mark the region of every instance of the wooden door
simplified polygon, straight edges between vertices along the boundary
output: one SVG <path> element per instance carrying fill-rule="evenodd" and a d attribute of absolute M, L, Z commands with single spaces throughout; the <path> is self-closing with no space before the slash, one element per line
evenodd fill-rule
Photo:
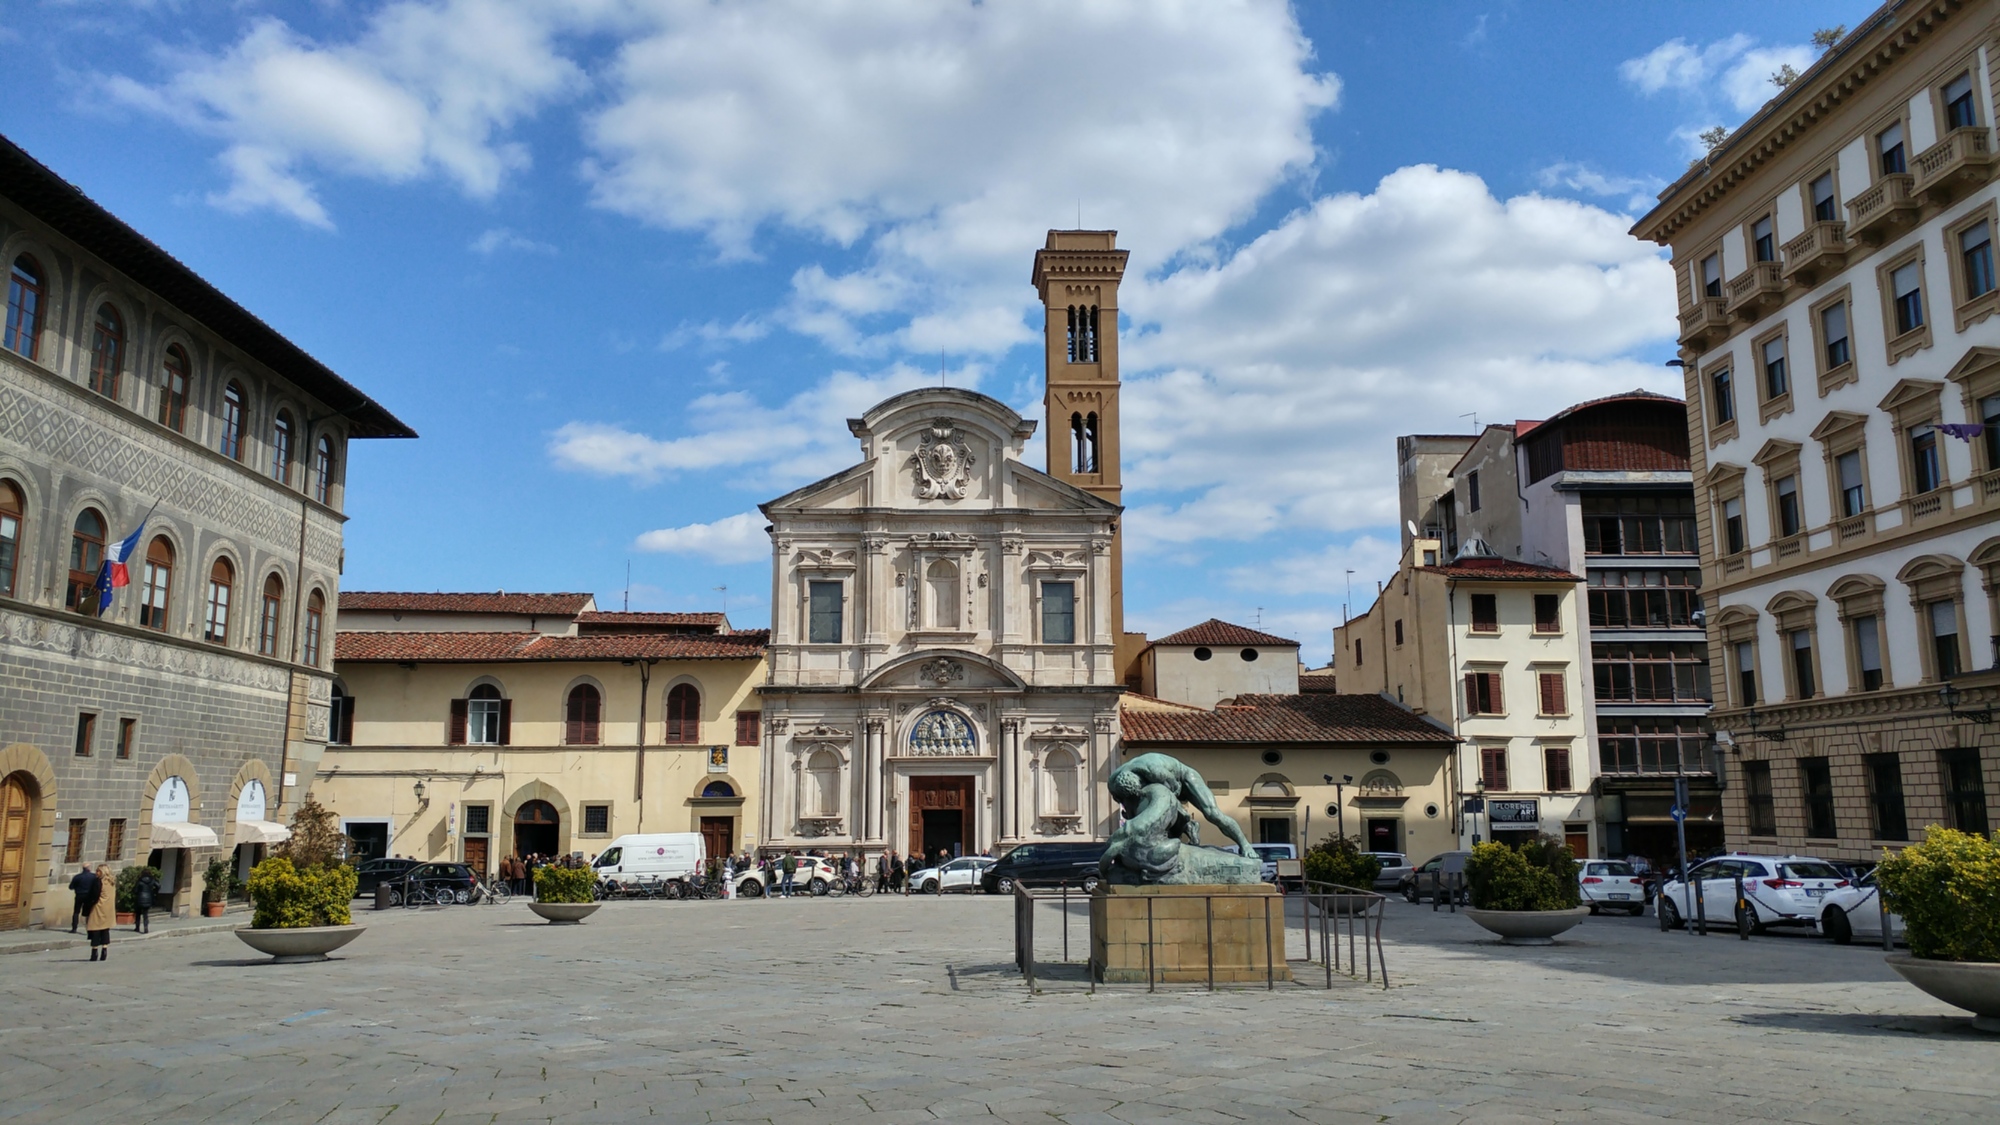
<path fill-rule="evenodd" d="M 705 846 L 705 855 L 712 859 L 724 859 L 733 852 L 733 836 L 734 818 L 705 816 L 700 819 L 700 830 Z"/>
<path fill-rule="evenodd" d="M 1580 860 L 1589 857 L 1589 838 L 1588 831 L 1566 833 L 1565 840 L 1574 857 Z"/>
<path fill-rule="evenodd" d="M 489 873 L 488 861 L 489 857 L 489 839 L 485 837 L 467 837 L 464 841 L 464 862 L 478 875 L 483 878 Z"/>
<path fill-rule="evenodd" d="M 21 928 L 28 924 L 32 884 L 32 874 L 29 854 L 35 803 L 26 778 L 18 772 L 0 781 L 0 929 Z"/>
<path fill-rule="evenodd" d="M 959 819 L 959 854 L 970 854 L 973 850 L 973 779 L 969 776 L 923 776 L 910 778 L 910 820 L 906 854 L 920 855 L 925 847 L 925 811 L 955 811 Z"/>

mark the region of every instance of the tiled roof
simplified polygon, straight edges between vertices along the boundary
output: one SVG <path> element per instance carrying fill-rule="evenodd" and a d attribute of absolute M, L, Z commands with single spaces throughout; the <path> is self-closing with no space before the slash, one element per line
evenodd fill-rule
<path fill-rule="evenodd" d="M 1265 633 L 1211 618 L 1206 622 L 1152 641 L 1156 645 L 1269 646 L 1298 647 L 1298 641 Z"/>
<path fill-rule="evenodd" d="M 1299 677 L 1299 691 L 1303 694 L 1329 694 L 1337 692 L 1336 677 L 1333 672 L 1319 672 L 1317 673 L 1302 673 Z"/>
<path fill-rule="evenodd" d="M 536 616 L 571 616 L 582 612 L 595 596 L 587 593 L 543 593 L 467 592 L 443 593 L 344 591 L 337 598 L 340 609 L 409 612 L 518 614 Z"/>
<path fill-rule="evenodd" d="M 1446 564 L 1417 567 L 1422 571 L 1441 574 L 1449 578 L 1476 581 L 1536 581 L 1577 583 L 1585 580 L 1563 569 L 1490 556 L 1469 556 Z"/>
<path fill-rule="evenodd" d="M 550 636 L 537 633 L 344 631 L 337 633 L 335 651 L 336 662 L 438 662 L 475 663 L 535 661 L 762 659 L 769 636 L 768 630 L 753 630 L 722 636 L 659 634 L 619 634 L 599 636 Z"/>
<path fill-rule="evenodd" d="M 725 615 L 719 612 L 643 612 L 621 611 L 591 611 L 578 614 L 576 620 L 579 625 L 615 626 L 620 625 L 653 625 L 706 626 L 721 629 L 728 625 Z"/>
<path fill-rule="evenodd" d="M 1207 708 L 1172 701 L 1128 690 L 1119 697 L 1121 707 L 1127 710 L 1144 710 L 1207 713 Z"/>
<path fill-rule="evenodd" d="M 1234 705 L 1197 713 L 1126 709 L 1121 714 L 1122 739 L 1127 747 L 1241 743 L 1270 744 L 1426 743 L 1446 746 L 1456 741 L 1453 735 L 1377 694 L 1311 694 L 1303 695 L 1246 695 L 1237 697 Z"/>

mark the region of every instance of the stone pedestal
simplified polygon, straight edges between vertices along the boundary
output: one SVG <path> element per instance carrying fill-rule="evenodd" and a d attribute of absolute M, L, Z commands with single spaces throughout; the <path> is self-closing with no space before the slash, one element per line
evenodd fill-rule
<path fill-rule="evenodd" d="M 1284 898 L 1269 884 L 1102 886 L 1091 899 L 1091 955 L 1093 976 L 1105 983 L 1146 983 L 1150 960 L 1154 980 L 1166 983 L 1207 983 L 1212 962 L 1215 983 L 1255 983 L 1291 980 L 1284 956 Z"/>

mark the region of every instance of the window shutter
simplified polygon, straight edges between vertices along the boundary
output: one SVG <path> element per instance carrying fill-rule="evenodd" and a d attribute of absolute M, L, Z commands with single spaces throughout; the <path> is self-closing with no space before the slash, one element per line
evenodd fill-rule
<path fill-rule="evenodd" d="M 1564 685 L 1562 673 L 1542 673 L 1539 677 L 1541 713 L 1545 715 L 1560 715 L 1565 713 Z"/>
<path fill-rule="evenodd" d="M 1464 678 L 1466 710 L 1468 714 L 1480 714 L 1478 682 L 1479 673 L 1467 673 Z"/>
<path fill-rule="evenodd" d="M 448 742 L 452 745 L 462 745 L 466 744 L 467 728 L 468 703 L 465 698 L 451 700 Z"/>
<path fill-rule="evenodd" d="M 499 745 L 511 745 L 511 700 L 503 698 L 500 702 L 499 721 Z"/>
<path fill-rule="evenodd" d="M 1502 681 L 1500 673 L 1485 673 L 1488 684 L 1488 701 L 1490 714 L 1503 714 L 1505 710 L 1502 692 Z"/>

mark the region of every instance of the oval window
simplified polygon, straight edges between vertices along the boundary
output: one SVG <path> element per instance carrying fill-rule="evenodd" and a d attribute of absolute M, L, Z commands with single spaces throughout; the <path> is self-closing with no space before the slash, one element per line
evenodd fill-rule
<path fill-rule="evenodd" d="M 1384 765 L 1388 763 L 1390 756 L 1387 752 L 1378 750 L 1371 753 L 1370 759 L 1373 764 L 1380 765 Z"/>
<path fill-rule="evenodd" d="M 1240 654 L 1242 660 L 1246 662 L 1253 662 L 1257 660 L 1259 655 L 1257 650 L 1253 648 L 1244 648 Z"/>
<path fill-rule="evenodd" d="M 1206 647 L 1198 647 L 1193 650 L 1193 656 L 1199 661 L 1206 661 L 1211 659 L 1212 653 L 1210 649 Z"/>
<path fill-rule="evenodd" d="M 1272 750 L 1263 753 L 1262 760 L 1264 764 L 1274 766 L 1280 764 L 1283 759 L 1282 753 L 1278 751 Z"/>

